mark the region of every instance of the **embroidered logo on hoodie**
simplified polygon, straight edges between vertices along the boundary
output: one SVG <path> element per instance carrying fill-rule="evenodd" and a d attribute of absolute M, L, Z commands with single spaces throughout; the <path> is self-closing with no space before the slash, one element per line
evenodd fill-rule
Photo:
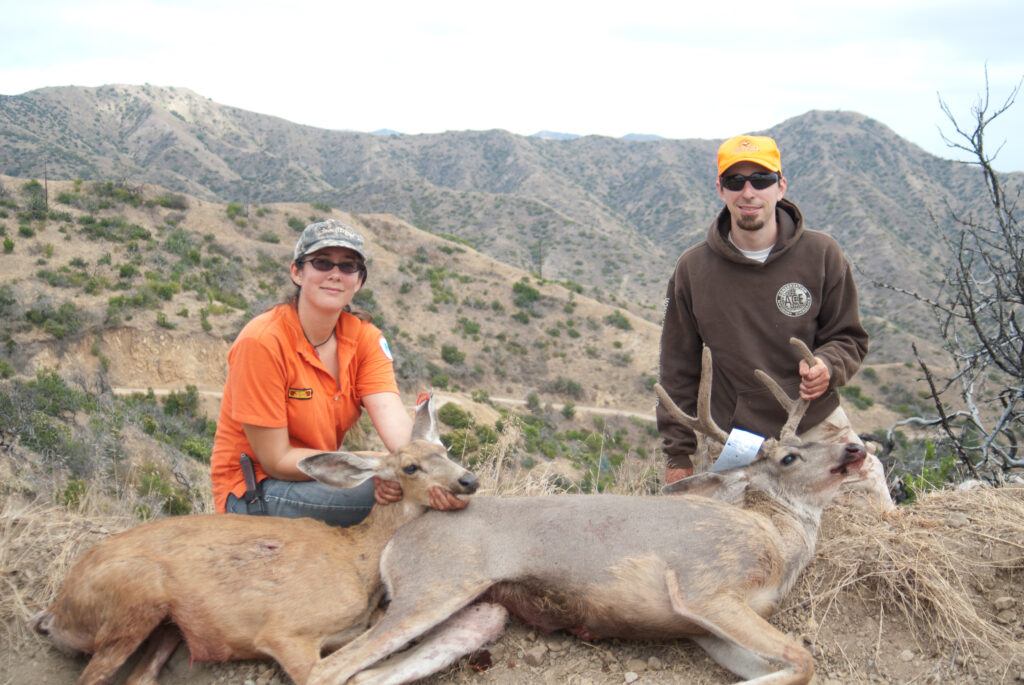
<path fill-rule="evenodd" d="M 799 283 L 789 283 L 782 286 L 778 291 L 776 295 L 776 303 L 779 310 L 788 317 L 798 317 L 808 312 L 811 306 L 812 299 L 811 294 L 807 288 Z"/>

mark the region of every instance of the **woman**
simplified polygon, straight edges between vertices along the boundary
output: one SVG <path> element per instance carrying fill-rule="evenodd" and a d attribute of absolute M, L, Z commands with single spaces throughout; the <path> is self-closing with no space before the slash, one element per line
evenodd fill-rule
<path fill-rule="evenodd" d="M 296 245 L 289 275 L 298 289 L 291 302 L 277 306 L 250 321 L 235 340 L 228 355 L 229 366 L 211 461 L 215 508 L 220 512 L 314 517 L 336 525 L 351 525 L 364 519 L 375 502 L 385 504 L 401 500 L 402 490 L 396 482 L 375 480 L 346 491 L 311 481 L 296 466 L 307 455 L 339 449 L 345 434 L 365 408 L 386 448 L 394 452 L 409 441 L 413 422 L 399 398 L 388 344 L 378 328 L 351 313 L 350 303 L 367 279 L 363 236 L 338 220 L 329 219 L 306 226 Z M 451 494 L 438 508 L 460 508 L 466 504 Z M 247 457 L 251 458 L 251 482 L 246 484 Z"/>

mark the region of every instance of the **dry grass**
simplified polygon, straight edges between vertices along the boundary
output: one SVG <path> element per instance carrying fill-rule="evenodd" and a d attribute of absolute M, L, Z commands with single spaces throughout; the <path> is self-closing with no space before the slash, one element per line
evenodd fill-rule
<path fill-rule="evenodd" d="M 4 502 L 0 514 L 0 643 L 10 646 L 20 642 L 29 634 L 26 619 L 45 606 L 55 594 L 67 570 L 78 554 L 108 535 L 131 525 L 135 521 L 125 516 L 86 516 L 69 512 L 64 508 L 22 503 L 10 498 Z"/>
<path fill-rule="evenodd" d="M 918 503 L 882 517 L 871 516 L 849 504 L 835 506 L 825 514 L 815 562 L 809 567 L 791 596 L 792 603 L 780 612 L 807 611 L 821 624 L 839 616 L 854 596 L 890 615 L 901 614 L 923 644 L 969 662 L 982 657 L 1006 662 L 1023 652 L 1024 646 L 1009 628 L 996 622 L 987 593 L 1014 571 L 1024 570 L 1024 488 L 1004 488 L 966 491 L 937 491 L 922 497 Z"/>

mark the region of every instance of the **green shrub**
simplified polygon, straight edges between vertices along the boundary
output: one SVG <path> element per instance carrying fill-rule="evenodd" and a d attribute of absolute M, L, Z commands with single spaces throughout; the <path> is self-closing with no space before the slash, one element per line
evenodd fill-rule
<path fill-rule="evenodd" d="M 302 220 L 295 217 L 289 217 L 287 221 L 287 225 L 296 232 L 300 232 L 305 229 L 306 224 Z"/>
<path fill-rule="evenodd" d="M 441 354 L 442 359 L 448 364 L 455 365 L 463 363 L 465 359 L 465 353 L 459 350 L 453 345 L 442 345 Z"/>
<path fill-rule="evenodd" d="M 444 424 L 456 429 L 469 427 L 473 422 L 472 416 L 456 404 L 450 402 L 443 405 L 438 412 L 438 418 Z"/>
<path fill-rule="evenodd" d="M 137 491 L 140 497 L 151 497 L 157 499 L 163 512 L 168 515 L 183 515 L 191 513 L 192 508 L 188 493 L 181 488 L 169 482 L 158 467 L 152 464 L 145 464 L 141 470 L 137 487 Z"/>
<path fill-rule="evenodd" d="M 7 379 L 11 378 L 15 374 L 15 370 L 12 364 L 6 360 L 0 359 L 0 379 Z"/>
<path fill-rule="evenodd" d="M 856 385 L 848 385 L 839 388 L 839 392 L 842 397 L 850 402 L 858 409 L 864 410 L 870 407 L 874 404 L 874 400 L 862 394 L 861 388 Z"/>
<path fill-rule="evenodd" d="M 510 317 L 520 323 L 525 325 L 530 323 L 530 317 L 526 312 L 522 311 L 518 311 Z"/>
<path fill-rule="evenodd" d="M 257 239 L 263 242 L 274 244 L 280 243 L 280 238 L 272 231 L 267 231 L 261 232 Z"/>
<path fill-rule="evenodd" d="M 5 254 L 11 254 L 14 250 L 15 244 L 13 240 L 9 237 L 5 237 L 3 241 L 3 250 Z"/>
<path fill-rule="evenodd" d="M 172 193 L 164 193 L 154 198 L 152 203 L 164 208 L 184 211 L 188 209 L 189 205 L 187 198 L 183 195 Z"/>
<path fill-rule="evenodd" d="M 525 309 L 531 308 L 534 303 L 540 299 L 540 292 L 528 284 L 524 278 L 513 284 L 513 299 L 516 306 Z"/>
<path fill-rule="evenodd" d="M 629 331 L 633 328 L 627 317 L 619 310 L 616 310 L 604 317 L 603 321 L 607 324 L 625 331 Z"/>
<path fill-rule="evenodd" d="M 65 302 L 56 309 L 47 304 L 42 304 L 26 311 L 25 318 L 35 326 L 40 328 L 55 338 L 61 340 L 75 332 L 79 331 L 83 323 L 77 307 L 69 302 Z"/>
<path fill-rule="evenodd" d="M 237 218 L 242 214 L 244 210 L 243 206 L 239 203 L 235 202 L 231 202 L 226 206 L 225 211 L 229 219 L 235 220 Z"/>
<path fill-rule="evenodd" d="M 328 204 L 324 202 L 311 202 L 311 207 L 315 210 L 325 213 L 329 213 L 332 211 L 332 207 Z"/>
<path fill-rule="evenodd" d="M 583 396 L 583 388 L 579 383 L 570 379 L 563 377 L 558 377 L 546 384 L 544 388 L 546 392 L 565 396 L 566 395 L 575 399 L 581 399 Z"/>

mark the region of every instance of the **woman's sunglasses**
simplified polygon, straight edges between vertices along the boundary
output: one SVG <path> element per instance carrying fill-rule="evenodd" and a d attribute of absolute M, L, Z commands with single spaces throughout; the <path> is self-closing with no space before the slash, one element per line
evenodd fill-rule
<path fill-rule="evenodd" d="M 348 261 L 336 263 L 326 258 L 319 257 L 304 260 L 304 263 L 308 263 L 316 270 L 322 272 L 330 272 L 333 268 L 337 267 L 342 274 L 353 274 L 359 272 L 363 269 L 363 265 L 359 262 L 355 261 Z"/>
<path fill-rule="evenodd" d="M 768 188 L 779 181 L 779 174 L 775 172 L 756 172 L 746 176 L 739 174 L 733 174 L 721 177 L 721 185 L 731 191 L 742 191 L 747 181 L 749 181 L 754 189 L 761 190 Z"/>

